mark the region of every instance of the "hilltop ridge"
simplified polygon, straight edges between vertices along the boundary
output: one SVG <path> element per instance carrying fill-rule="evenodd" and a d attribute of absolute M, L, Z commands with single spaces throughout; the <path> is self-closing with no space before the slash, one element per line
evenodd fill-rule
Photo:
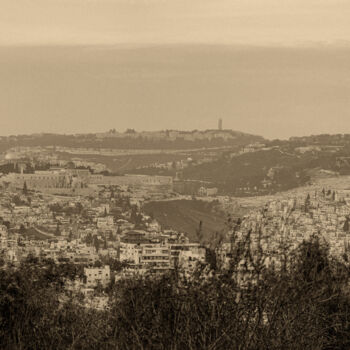
<path fill-rule="evenodd" d="M 114 129 L 104 133 L 78 134 L 60 134 L 46 133 L 26 135 L 18 135 L 4 136 L 0 138 L 0 151 L 5 151 L 11 147 L 28 146 L 26 147 L 43 146 L 52 146 L 96 148 L 127 149 L 178 149 L 201 148 L 244 145 L 255 142 L 262 142 L 264 138 L 259 136 L 231 130 L 209 130 L 201 131 L 197 130 L 189 131 L 168 130 L 160 131 L 150 131 L 138 132 L 133 129 L 128 129 L 124 132 L 118 132 Z"/>

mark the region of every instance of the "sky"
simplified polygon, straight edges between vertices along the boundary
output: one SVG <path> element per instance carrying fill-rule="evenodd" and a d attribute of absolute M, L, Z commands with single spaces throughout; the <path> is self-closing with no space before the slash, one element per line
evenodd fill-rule
<path fill-rule="evenodd" d="M 46 132 L 69 133 L 103 131 L 112 128 L 122 131 L 129 127 L 139 130 L 180 129 L 186 130 L 216 128 L 218 118 L 224 119 L 224 127 L 262 135 L 269 138 L 286 138 L 291 136 L 324 133 L 350 133 L 350 0 L 65 0 L 0 0 L 0 135 Z"/>
<path fill-rule="evenodd" d="M 190 42 L 230 44 L 242 43 L 255 45 L 278 44 L 291 45 L 312 42 L 323 42 L 330 43 L 348 41 L 350 37 L 350 2 L 345 0 L 189 0 L 16 0 L 1 0 L 0 23 L 0 44 L 10 45 L 23 44 L 29 45 L 42 44 L 109 44 L 132 43 L 142 44 L 147 43 L 179 43 Z"/>

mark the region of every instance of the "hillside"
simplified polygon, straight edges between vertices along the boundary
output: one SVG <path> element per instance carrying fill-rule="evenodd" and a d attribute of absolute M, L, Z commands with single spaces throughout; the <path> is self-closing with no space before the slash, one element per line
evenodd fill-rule
<path fill-rule="evenodd" d="M 312 173 L 318 169 L 330 171 L 335 174 L 344 175 L 350 174 L 350 146 L 348 142 L 349 138 L 344 136 L 334 135 L 328 137 L 313 137 L 301 139 L 293 139 L 286 141 L 275 141 L 267 143 L 265 148 L 253 149 L 241 154 L 227 152 L 212 162 L 192 166 L 183 170 L 182 180 L 201 181 L 208 182 L 210 188 L 214 186 L 219 189 L 219 193 L 240 196 L 260 195 L 269 194 L 301 186 L 312 180 Z"/>
<path fill-rule="evenodd" d="M 27 239 L 36 240 L 44 240 L 52 238 L 52 236 L 44 233 L 45 232 L 40 231 L 32 226 L 25 231 L 24 235 Z"/>
<path fill-rule="evenodd" d="M 171 131 L 167 130 L 158 132 L 143 132 L 127 131 L 123 133 L 114 133 L 114 130 L 104 134 L 81 134 L 77 135 L 45 134 L 20 135 L 14 136 L 0 137 L 0 153 L 12 148 L 21 146 L 30 147 L 42 146 L 40 147 L 55 146 L 77 148 L 82 148 L 99 149 L 103 148 L 114 149 L 170 149 L 168 150 L 181 149 L 206 148 L 228 146 L 240 146 L 263 141 L 263 137 L 231 130 L 179 131 Z"/>
<path fill-rule="evenodd" d="M 187 234 L 191 241 L 197 241 L 196 232 L 199 226 L 199 222 L 202 221 L 202 228 L 205 239 L 208 240 L 216 232 L 222 230 L 225 226 L 226 217 L 225 217 L 224 213 L 218 210 L 215 204 L 196 200 L 175 200 L 173 201 L 168 201 L 150 202 L 146 204 L 143 209 L 148 215 L 152 215 L 162 226 L 165 229 L 173 229 Z"/>
<path fill-rule="evenodd" d="M 278 189 L 283 190 L 299 186 L 307 181 L 307 177 L 304 171 L 305 166 L 310 165 L 310 159 L 301 159 L 297 155 L 284 153 L 279 150 L 264 151 L 252 152 L 231 158 L 230 156 L 223 157 L 213 162 L 187 168 L 183 172 L 183 178 L 193 180 L 206 181 L 219 188 L 220 193 L 227 193 L 241 196 L 247 194 L 270 192 Z"/>

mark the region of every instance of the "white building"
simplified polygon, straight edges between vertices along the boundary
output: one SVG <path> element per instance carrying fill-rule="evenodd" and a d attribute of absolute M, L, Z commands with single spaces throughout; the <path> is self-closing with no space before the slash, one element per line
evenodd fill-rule
<path fill-rule="evenodd" d="M 141 258 L 140 263 L 150 268 L 157 269 L 169 269 L 171 261 L 171 253 L 169 244 L 159 243 L 161 244 L 142 244 Z"/>
<path fill-rule="evenodd" d="M 119 260 L 123 262 L 123 261 L 128 262 L 135 264 L 140 264 L 141 254 L 141 248 L 138 246 L 134 244 L 130 243 L 121 243 L 120 246 L 120 251 Z"/>
<path fill-rule="evenodd" d="M 101 217 L 97 218 L 97 227 L 101 229 L 113 228 L 114 224 L 113 216 L 108 216 L 104 217 Z"/>

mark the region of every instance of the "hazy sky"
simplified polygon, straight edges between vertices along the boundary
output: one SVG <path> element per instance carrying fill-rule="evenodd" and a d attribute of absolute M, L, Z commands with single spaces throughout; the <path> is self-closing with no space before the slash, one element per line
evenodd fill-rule
<path fill-rule="evenodd" d="M 129 127 L 140 130 L 217 128 L 217 118 L 223 118 L 225 127 L 275 138 L 323 133 L 350 133 L 350 48 L 247 48 L 216 46 L 174 45 L 133 49 L 113 47 L 82 47 L 0 48 L 0 134 L 10 134 L 40 132 L 58 132 L 69 133 L 103 131 L 113 128 L 122 131 Z"/>
<path fill-rule="evenodd" d="M 130 126 L 139 130 L 170 129 L 204 129 L 217 127 L 217 118 L 223 118 L 225 127 L 261 135 L 272 138 L 323 133 L 350 133 L 350 25 L 350 0 L 0 0 L 0 135 L 40 132 L 58 132 L 69 133 L 103 131 L 112 128 L 123 131 Z"/>
<path fill-rule="evenodd" d="M 0 0 L 0 44 L 107 44 L 126 43 L 181 43 L 185 42 L 218 43 L 235 43 L 256 44 L 277 43 L 290 44 L 314 42 L 336 42 L 350 39 L 350 0 L 345 0 Z"/>

